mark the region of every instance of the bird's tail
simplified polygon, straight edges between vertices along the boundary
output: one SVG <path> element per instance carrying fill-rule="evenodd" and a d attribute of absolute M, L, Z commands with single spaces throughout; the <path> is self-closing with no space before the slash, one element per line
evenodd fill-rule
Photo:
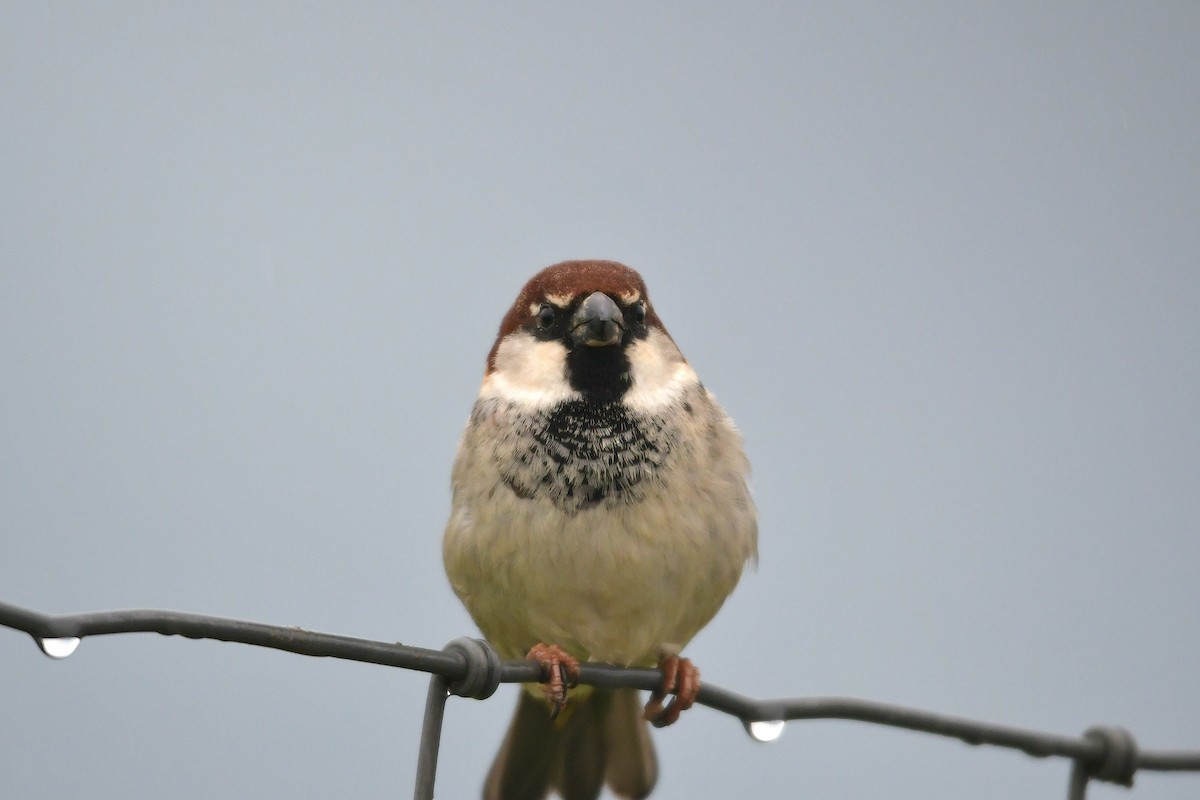
<path fill-rule="evenodd" d="M 586 698 L 573 699 L 557 720 L 550 721 L 547 703 L 523 689 L 511 724 L 484 786 L 484 800 L 543 800 L 553 789 L 565 800 L 595 800 L 606 782 L 617 797 L 636 799 L 645 798 L 653 788 L 657 777 L 657 762 L 647 723 L 643 720 L 637 692 L 633 689 L 593 690 Z"/>

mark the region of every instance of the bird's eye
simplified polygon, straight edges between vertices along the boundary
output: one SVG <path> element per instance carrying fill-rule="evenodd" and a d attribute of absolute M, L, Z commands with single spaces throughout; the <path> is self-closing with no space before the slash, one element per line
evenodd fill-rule
<path fill-rule="evenodd" d="M 547 329 L 551 327 L 555 321 L 556 317 L 556 311 L 554 307 L 548 304 L 543 304 L 538 311 L 537 318 L 539 328 L 543 329 Z"/>
<path fill-rule="evenodd" d="M 636 323 L 640 324 L 644 323 L 646 316 L 646 310 L 644 302 L 640 301 L 633 306 L 632 311 L 633 317 Z"/>

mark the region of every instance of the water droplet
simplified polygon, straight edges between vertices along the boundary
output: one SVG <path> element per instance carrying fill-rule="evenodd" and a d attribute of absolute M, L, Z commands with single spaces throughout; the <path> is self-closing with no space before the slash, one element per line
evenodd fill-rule
<path fill-rule="evenodd" d="M 63 637 L 59 638 L 46 638 L 37 640 L 40 648 L 45 655 L 53 659 L 65 659 L 74 653 L 81 641 L 79 637 Z"/>
<path fill-rule="evenodd" d="M 750 736 L 756 741 L 762 743 L 768 743 L 776 740 L 781 736 L 785 728 L 786 722 L 782 720 L 759 720 L 744 723 L 744 726 Z"/>

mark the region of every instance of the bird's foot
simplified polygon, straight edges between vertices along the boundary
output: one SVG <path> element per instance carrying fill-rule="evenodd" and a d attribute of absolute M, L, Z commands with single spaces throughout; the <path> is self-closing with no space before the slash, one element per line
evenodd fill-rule
<path fill-rule="evenodd" d="M 700 689 L 700 672 L 689 659 L 672 656 L 666 656 L 660 660 L 659 667 L 663 674 L 663 681 L 661 687 L 652 693 L 644 709 L 643 717 L 656 727 L 665 727 L 677 721 L 681 713 L 693 705 Z M 663 702 L 669 693 L 676 695 L 665 708 Z"/>
<path fill-rule="evenodd" d="M 551 720 L 555 719 L 566 704 L 567 690 L 577 684 L 580 676 L 580 665 L 578 660 L 570 655 L 558 645 L 549 645 L 539 642 L 527 653 L 527 659 L 538 662 L 543 669 L 544 679 L 540 685 L 542 690 L 551 706 Z"/>

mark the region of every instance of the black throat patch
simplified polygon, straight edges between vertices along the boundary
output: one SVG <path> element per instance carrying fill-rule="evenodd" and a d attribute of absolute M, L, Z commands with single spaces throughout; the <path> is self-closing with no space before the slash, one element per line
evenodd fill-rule
<path fill-rule="evenodd" d="M 619 401 L 629 389 L 632 383 L 630 360 L 623 346 L 592 347 L 581 345 L 570 349 L 567 356 L 566 367 L 567 378 L 572 388 L 584 395 L 586 399 L 601 408 Z M 588 413 L 586 409 L 568 409 L 562 413 L 574 416 Z M 599 415 L 604 416 L 607 412 L 600 411 Z"/>
<path fill-rule="evenodd" d="M 671 449 L 671 437 L 660 418 L 631 414 L 621 402 L 597 402 L 589 398 L 560 404 L 550 411 L 535 414 L 521 438 L 529 437 L 519 458 L 501 467 L 502 481 L 521 498 L 545 498 L 569 513 L 601 503 L 631 503 L 640 501 L 655 480 L 662 480 L 659 471 Z"/>

